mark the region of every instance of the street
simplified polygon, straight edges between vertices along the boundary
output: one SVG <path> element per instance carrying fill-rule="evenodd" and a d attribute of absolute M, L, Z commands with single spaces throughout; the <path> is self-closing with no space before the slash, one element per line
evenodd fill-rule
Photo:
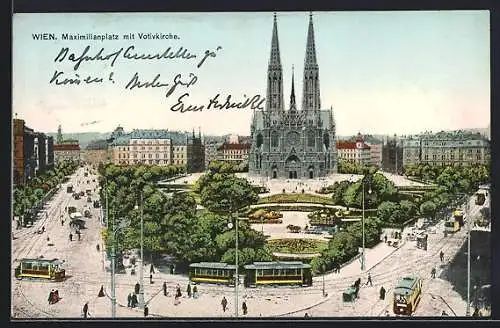
<path fill-rule="evenodd" d="M 446 280 L 441 279 L 441 275 L 466 240 L 467 230 L 463 229 L 446 237 L 442 233 L 444 223 L 439 221 L 436 234 L 429 234 L 428 250 L 417 249 L 414 241 L 405 241 L 398 249 L 382 243 L 366 251 L 366 271 L 361 273 L 359 260 L 355 260 L 343 267 L 339 273 L 329 273 L 324 276 L 326 297 L 323 296 L 323 276 L 315 277 L 313 286 L 305 288 L 290 287 L 270 288 L 240 288 L 240 306 L 244 299 L 248 306 L 248 317 L 291 316 L 304 316 L 306 312 L 313 317 L 358 316 L 384 316 L 387 310 L 392 316 L 391 293 L 397 279 L 410 274 L 423 278 L 423 296 L 413 316 L 439 316 L 443 310 L 452 315 L 465 315 L 466 303 Z M 13 296 L 13 318 L 81 317 L 83 304 L 88 301 L 91 317 L 111 317 L 110 286 L 110 274 L 104 270 L 104 252 L 100 232 L 100 208 L 94 209 L 91 203 L 86 203 L 86 196 L 75 201 L 63 186 L 46 207 L 48 217 L 32 228 L 16 232 L 13 248 L 13 260 L 30 257 L 57 258 L 64 261 L 67 279 L 61 282 L 18 280 L 12 276 Z M 149 283 L 149 263 L 144 263 L 145 297 L 151 317 L 234 317 L 234 288 L 203 284 L 198 286 L 200 296 L 196 299 L 188 298 L 185 292 L 188 281 L 186 276 L 170 274 L 167 268 L 155 268 L 153 283 Z M 127 295 L 132 292 L 140 274 L 131 275 L 128 267 L 127 272 L 116 275 L 117 317 L 143 317 L 142 310 L 127 308 Z M 92 218 L 86 218 L 86 229 L 82 230 L 82 237 L 79 242 L 75 236 L 70 243 L 68 236 L 71 231 L 68 225 L 68 215 L 64 211 L 65 206 L 74 206 L 82 213 L 85 206 L 91 208 Z M 368 272 L 372 275 L 373 286 L 362 286 L 357 301 L 343 304 L 341 295 L 357 278 L 361 278 L 362 284 L 366 283 Z M 70 181 L 77 191 L 97 187 L 97 176 L 83 177 L 83 168 L 79 168 Z M 49 305 L 46 298 L 51 289 L 57 289 L 62 298 L 57 304 Z M 174 305 L 173 291 L 178 284 L 183 293 L 180 304 Z M 480 208 L 471 200 L 468 218 L 477 215 Z M 228 301 L 228 310 L 223 313 L 220 302 L 224 295 Z M 388 291 L 385 300 L 379 300 L 379 291 L 382 286 Z M 45 233 L 33 234 L 41 223 L 45 226 Z M 162 287 L 163 281 L 167 282 L 168 297 L 163 295 Z M 101 285 L 105 289 L 106 297 L 97 297 Z M 430 274 L 432 267 L 437 269 L 436 279 L 431 279 Z M 445 255 L 444 262 L 440 261 L 439 254 L 442 249 Z M 60 213 L 67 219 L 61 226 Z M 100 252 L 96 250 L 96 244 L 101 244 Z M 98 195 L 94 192 L 92 199 L 97 199 Z M 94 179 L 95 183 L 86 184 Z"/>

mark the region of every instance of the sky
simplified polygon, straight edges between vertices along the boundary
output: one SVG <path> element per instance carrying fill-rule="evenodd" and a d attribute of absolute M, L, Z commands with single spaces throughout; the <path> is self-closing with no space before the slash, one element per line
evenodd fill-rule
<path fill-rule="evenodd" d="M 248 13 L 31 13 L 13 14 L 13 116 L 26 120 L 27 126 L 42 132 L 56 132 L 59 123 L 65 133 L 88 132 L 108 132 L 120 125 L 127 131 L 134 129 L 163 129 L 188 131 L 201 129 L 202 133 L 214 135 L 232 134 L 249 135 L 253 109 L 249 106 L 241 109 L 221 109 L 207 108 L 210 100 L 218 94 L 222 104 L 230 94 L 233 102 L 243 101 L 254 96 L 266 97 L 267 67 L 270 55 L 273 12 Z M 387 12 L 313 12 L 315 40 L 319 71 L 322 108 L 333 110 L 338 135 L 369 134 L 403 135 L 422 132 L 487 127 L 490 123 L 490 24 L 488 11 L 391 11 Z M 284 83 L 284 103 L 289 104 L 292 69 L 294 65 L 297 104 L 302 104 L 302 81 L 309 12 L 277 12 L 278 32 Z M 168 48 L 175 52 L 182 47 L 197 57 L 190 58 L 135 60 L 124 58 L 124 52 L 131 45 L 136 54 L 161 54 Z M 94 57 L 104 47 L 100 58 L 123 49 L 112 66 L 112 59 L 83 61 L 77 69 L 69 57 L 79 59 L 88 45 L 88 58 Z M 65 34 L 116 34 L 118 39 L 102 40 L 62 40 Z M 170 86 L 126 89 L 127 84 L 132 87 L 135 72 L 138 83 L 153 82 L 156 75 L 161 74 L 156 81 Z M 173 112 L 180 96 L 189 93 L 181 101 L 184 105 L 205 106 L 201 111 Z M 159 33 L 176 35 L 177 39 L 139 39 L 139 33 Z M 195 81 L 189 86 L 178 85 L 167 98 L 166 94 L 178 73 L 182 82 Z M 54 33 L 56 40 L 36 40 L 33 34 Z M 80 84 L 61 84 L 65 78 L 75 79 L 79 76 Z M 102 78 L 102 82 L 87 83 L 83 80 L 87 77 Z M 207 50 L 213 53 L 198 67 Z M 57 58 L 63 48 L 69 48 L 66 56 Z M 133 33 L 135 40 L 123 38 Z"/>

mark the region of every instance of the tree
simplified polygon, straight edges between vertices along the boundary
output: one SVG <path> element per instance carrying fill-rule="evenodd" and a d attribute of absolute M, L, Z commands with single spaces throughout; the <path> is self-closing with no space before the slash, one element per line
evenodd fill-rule
<path fill-rule="evenodd" d="M 400 210 L 402 213 L 404 215 L 408 217 L 408 219 L 416 217 L 418 211 L 416 206 L 413 202 L 406 200 L 401 200 L 399 204 Z"/>
<path fill-rule="evenodd" d="M 203 188 L 201 195 L 201 200 L 204 207 L 215 213 L 226 215 L 234 214 L 237 210 L 258 202 L 258 196 L 246 179 L 239 178 L 229 173 L 224 179 L 215 181 L 212 182 Z"/>
<path fill-rule="evenodd" d="M 395 219 L 395 215 L 394 214 L 400 210 L 400 206 L 397 203 L 386 201 L 380 204 L 377 209 L 377 216 L 387 223 L 392 223 L 396 221 Z"/>
<path fill-rule="evenodd" d="M 333 186 L 333 193 L 332 197 L 333 201 L 336 205 L 346 205 L 343 197 L 350 185 L 350 181 L 342 181 L 340 182 L 335 182 Z"/>
<path fill-rule="evenodd" d="M 431 201 L 427 201 L 420 205 L 420 213 L 424 216 L 428 218 L 434 218 L 437 210 L 435 203 Z"/>

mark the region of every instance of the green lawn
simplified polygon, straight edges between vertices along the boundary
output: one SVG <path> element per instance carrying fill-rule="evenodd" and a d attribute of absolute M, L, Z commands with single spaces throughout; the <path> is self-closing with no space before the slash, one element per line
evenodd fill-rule
<path fill-rule="evenodd" d="M 267 246 L 271 252 L 275 252 L 297 254 L 308 254 L 319 253 L 328 247 L 328 243 L 327 241 L 312 239 L 275 239 L 267 242 Z"/>
<path fill-rule="evenodd" d="M 335 205 L 332 199 L 330 198 L 309 194 L 302 194 L 286 193 L 284 194 L 279 194 L 263 197 L 259 199 L 258 204 L 277 203 L 310 203 L 331 205 Z"/>

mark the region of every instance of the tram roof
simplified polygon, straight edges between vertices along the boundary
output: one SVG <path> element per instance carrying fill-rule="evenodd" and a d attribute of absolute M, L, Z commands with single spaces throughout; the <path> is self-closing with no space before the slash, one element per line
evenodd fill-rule
<path fill-rule="evenodd" d="M 277 269 L 284 268 L 282 269 L 291 268 L 308 268 L 312 267 L 308 264 L 304 264 L 303 262 L 297 261 L 278 261 L 276 262 L 254 262 L 253 264 L 245 265 L 245 269 Z"/>
<path fill-rule="evenodd" d="M 201 262 L 197 263 L 192 263 L 188 266 L 190 267 L 197 268 L 202 268 L 221 269 L 236 269 L 236 266 L 234 265 L 224 263 L 216 262 Z"/>
<path fill-rule="evenodd" d="M 410 294 L 412 291 L 414 286 L 418 280 L 420 278 L 413 276 L 408 276 L 398 280 L 397 284 L 394 290 L 394 294 L 406 295 Z"/>
<path fill-rule="evenodd" d="M 21 261 L 19 262 L 47 262 L 56 264 L 60 264 L 63 263 L 63 262 L 56 258 L 57 259 L 53 259 L 35 258 L 24 258 L 19 260 Z"/>

